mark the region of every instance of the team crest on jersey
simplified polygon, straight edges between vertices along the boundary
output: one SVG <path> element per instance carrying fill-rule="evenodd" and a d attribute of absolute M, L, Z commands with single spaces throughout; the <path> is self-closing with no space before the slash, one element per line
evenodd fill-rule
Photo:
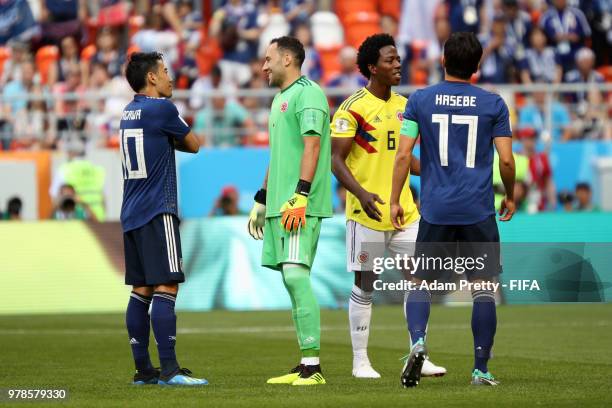
<path fill-rule="evenodd" d="M 367 262 L 369 258 L 369 253 L 365 251 L 363 251 L 359 253 L 357 258 L 359 262 L 359 263 L 363 264 Z"/>
<path fill-rule="evenodd" d="M 348 120 L 347 120 L 343 118 L 340 118 L 336 120 L 335 124 L 336 130 L 340 132 L 344 132 L 348 130 L 348 126 L 349 126 Z"/>
<path fill-rule="evenodd" d="M 402 111 L 397 111 L 397 114 L 396 115 L 398 120 L 401 122 L 403 121 L 403 115 Z"/>
<path fill-rule="evenodd" d="M 287 111 L 288 107 L 288 102 L 286 101 L 281 104 L 280 111 L 284 113 L 285 112 Z"/>

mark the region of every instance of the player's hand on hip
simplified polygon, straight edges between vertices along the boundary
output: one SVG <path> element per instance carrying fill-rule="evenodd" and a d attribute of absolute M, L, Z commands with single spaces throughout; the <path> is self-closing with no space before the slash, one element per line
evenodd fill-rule
<path fill-rule="evenodd" d="M 396 230 L 400 230 L 401 231 L 403 230 L 402 226 L 405 224 L 404 217 L 404 211 L 400 204 L 398 203 L 396 204 L 391 204 L 390 210 L 391 216 L 391 220 L 392 224 Z"/>
<path fill-rule="evenodd" d="M 281 214 L 281 224 L 286 231 L 291 232 L 297 230 L 297 229 L 306 225 L 306 211 L 308 200 L 307 196 L 295 192 L 292 197 L 288 201 L 284 203 L 280 210 Z"/>
<path fill-rule="evenodd" d="M 370 218 L 378 221 L 382 221 L 382 214 L 377 206 L 377 202 L 384 205 L 385 203 L 377 194 L 364 191 L 358 198 L 363 209 Z"/>
<path fill-rule="evenodd" d="M 513 216 L 516 210 L 516 206 L 514 200 L 511 200 L 506 197 L 502 200 L 499 212 L 500 217 L 500 221 L 510 221 Z"/>

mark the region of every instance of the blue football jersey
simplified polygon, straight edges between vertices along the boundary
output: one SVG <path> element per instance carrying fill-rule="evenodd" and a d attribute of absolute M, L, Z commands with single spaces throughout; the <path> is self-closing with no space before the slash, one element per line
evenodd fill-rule
<path fill-rule="evenodd" d="M 121 223 L 125 232 L 141 227 L 158 214 L 166 213 L 178 215 L 176 172 L 174 140 L 183 140 L 191 129 L 180 116 L 177 109 L 170 100 L 137 94 L 124 110 L 120 124 L 120 150 L 124 181 Z"/>
<path fill-rule="evenodd" d="M 421 215 L 428 223 L 444 225 L 468 225 L 477 223 L 495 213 L 492 181 L 493 147 L 493 137 L 512 137 L 508 109 L 502 98 L 498 95 L 467 83 L 446 81 L 417 91 L 410 97 L 403 118 L 417 122 L 421 139 L 420 157 L 421 165 Z"/>

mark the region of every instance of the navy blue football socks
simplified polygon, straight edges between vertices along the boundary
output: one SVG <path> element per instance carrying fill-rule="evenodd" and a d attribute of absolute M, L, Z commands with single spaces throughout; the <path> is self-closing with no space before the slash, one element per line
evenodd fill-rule
<path fill-rule="evenodd" d="M 129 301 L 126 312 L 126 324 L 133 356 L 135 362 L 135 366 L 138 371 L 147 371 L 153 369 L 148 350 L 150 331 L 150 322 L 148 313 L 149 305 L 151 304 L 152 298 L 132 292 Z"/>
<path fill-rule="evenodd" d="M 482 290 L 472 292 L 473 302 L 472 318 L 471 323 L 474 340 L 474 346 L 475 356 L 474 369 L 478 369 L 484 373 L 488 372 L 487 363 L 490 357 L 491 348 L 492 348 L 497 325 L 495 298 L 492 291 Z"/>
<path fill-rule="evenodd" d="M 152 304 L 151 319 L 152 326 L 158 349 L 161 367 L 161 375 L 165 377 L 169 376 L 180 368 L 175 355 L 176 332 L 176 322 L 175 307 L 176 295 L 164 292 L 154 292 Z"/>
<path fill-rule="evenodd" d="M 420 339 L 425 339 L 427 326 L 430 313 L 431 295 L 428 290 L 420 289 L 416 289 L 408 291 L 405 301 L 405 314 L 412 345 Z"/>

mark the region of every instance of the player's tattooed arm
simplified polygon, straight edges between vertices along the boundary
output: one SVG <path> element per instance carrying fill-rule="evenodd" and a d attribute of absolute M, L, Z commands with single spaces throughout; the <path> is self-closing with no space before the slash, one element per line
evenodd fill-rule
<path fill-rule="evenodd" d="M 363 188 L 355 178 L 346 164 L 346 160 L 350 152 L 354 138 L 336 137 L 332 137 L 332 171 L 335 176 L 344 187 L 356 197 L 358 198 L 363 209 L 369 217 L 377 221 L 381 221 L 382 214 L 376 204 L 377 202 L 384 205 L 385 203 L 377 194 L 369 192 Z"/>
<path fill-rule="evenodd" d="M 190 153 L 197 153 L 199 150 L 200 144 L 199 140 L 193 132 L 194 131 L 190 131 L 185 138 L 181 140 L 175 139 L 174 144 L 175 148 L 180 151 Z"/>
<path fill-rule="evenodd" d="M 404 215 L 404 211 L 399 202 L 402 190 L 405 186 L 406 181 L 412 160 L 412 152 L 417 140 L 416 138 L 406 137 L 401 137 L 400 140 L 395 159 L 392 180 L 392 189 L 390 201 L 391 222 L 397 230 L 401 230 L 403 225 L 405 224 Z"/>

